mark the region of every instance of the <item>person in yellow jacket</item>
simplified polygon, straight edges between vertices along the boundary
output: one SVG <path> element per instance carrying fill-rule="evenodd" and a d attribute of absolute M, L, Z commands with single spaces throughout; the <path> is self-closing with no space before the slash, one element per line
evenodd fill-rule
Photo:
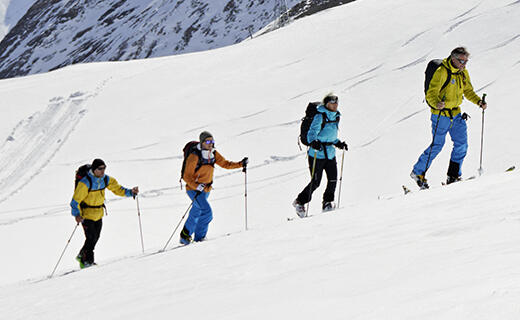
<path fill-rule="evenodd" d="M 248 158 L 246 157 L 239 162 L 234 162 L 226 160 L 220 153 L 215 150 L 215 142 L 211 133 L 204 131 L 199 135 L 199 142 L 191 153 L 187 156 L 183 177 L 182 177 L 186 184 L 187 194 L 193 203 L 187 220 L 180 235 L 180 244 L 189 244 L 192 240 L 192 234 L 194 234 L 193 241 L 203 241 L 207 233 L 209 224 L 212 219 L 212 210 L 208 200 L 209 194 L 212 189 L 214 166 L 216 164 L 225 169 L 232 169 L 246 167 L 248 163 Z"/>
<path fill-rule="evenodd" d="M 82 248 L 76 258 L 80 264 L 81 268 L 88 267 L 94 264 L 94 248 L 100 236 L 102 225 L 102 218 L 104 214 L 105 189 L 108 189 L 118 196 L 129 197 L 139 194 L 138 186 L 131 189 L 124 188 L 118 183 L 116 179 L 105 174 L 106 165 L 104 161 L 100 159 L 95 159 L 92 164 L 87 174 L 77 183 L 71 203 L 72 213 L 77 223 L 82 223 L 86 239 Z"/>
<path fill-rule="evenodd" d="M 452 183 L 460 180 L 462 163 L 465 157 L 468 148 L 466 119 L 462 116 L 460 106 L 464 97 L 483 109 L 487 109 L 487 104 L 475 93 L 466 66 L 470 55 L 466 48 L 462 47 L 454 48 L 449 57 L 443 60 L 442 64 L 434 73 L 426 93 L 426 100 L 431 109 L 431 116 L 433 140 L 429 147 L 423 152 L 414 166 L 411 175 L 421 189 L 428 189 L 428 185 L 425 174 L 433 160 L 440 152 L 445 142 L 446 133 L 449 133 L 454 145 L 451 155 L 447 175 L 447 184 Z"/>

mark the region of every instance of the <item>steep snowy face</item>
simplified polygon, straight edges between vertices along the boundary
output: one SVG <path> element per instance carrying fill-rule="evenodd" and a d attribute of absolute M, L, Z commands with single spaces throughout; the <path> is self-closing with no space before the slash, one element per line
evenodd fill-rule
<path fill-rule="evenodd" d="M 295 0 L 126 0 L 38 0 L 8 33 L 0 44 L 0 78 L 7 78 L 48 71 L 68 65 L 81 62 L 127 60 L 162 56 L 211 49 L 240 42 L 266 25 L 280 15 L 283 11 L 299 2 Z"/>
<path fill-rule="evenodd" d="M 9 29 L 13 27 L 16 23 L 27 11 L 32 4 L 36 2 L 36 0 L 0 0 L 0 41 L 8 33 Z"/>

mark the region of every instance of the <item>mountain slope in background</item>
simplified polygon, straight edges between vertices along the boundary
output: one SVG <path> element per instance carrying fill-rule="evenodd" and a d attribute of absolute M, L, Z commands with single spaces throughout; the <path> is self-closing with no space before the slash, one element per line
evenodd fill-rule
<path fill-rule="evenodd" d="M 240 42 L 264 27 L 288 10 L 286 6 L 291 7 L 297 4 L 296 9 L 290 12 L 292 17 L 301 16 L 308 12 L 314 12 L 351 1 L 316 0 L 310 1 L 286 0 L 282 1 L 272 0 L 251 1 L 241 0 L 199 0 L 195 1 L 183 0 L 169 0 L 161 1 L 143 0 L 139 1 L 117 0 L 104 1 L 90 0 L 73 1 L 65 0 L 40 1 L 34 3 L 27 13 L 10 31 L 0 43 L 0 79 L 42 72 L 81 62 L 106 61 L 116 61 L 156 57 L 212 49 Z M 19 12 L 29 3 L 22 1 L 15 6 L 8 2 L 9 10 Z"/>
<path fill-rule="evenodd" d="M 146 0 L 137 1 L 119 0 L 100 1 L 96 0 L 71 1 L 67 0 L 41 0 L 36 3 L 0 43 L 0 78 L 12 77 L 56 69 L 68 65 L 81 62 L 126 60 L 162 56 L 210 49 L 240 42 L 276 18 L 283 10 L 280 1 L 268 0 L 256 1 L 234 0 L 168 0 L 164 1 Z M 297 0 L 287 0 L 288 5 L 296 4 Z"/>
<path fill-rule="evenodd" d="M 32 4 L 36 2 L 36 0 L 0 0 L 0 42 L 12 27 L 13 28 L 20 18 L 25 14 Z"/>

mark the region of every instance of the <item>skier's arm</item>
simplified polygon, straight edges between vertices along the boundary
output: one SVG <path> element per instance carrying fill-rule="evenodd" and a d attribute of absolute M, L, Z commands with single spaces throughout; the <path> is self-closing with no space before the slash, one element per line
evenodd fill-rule
<path fill-rule="evenodd" d="M 309 128 L 307 135 L 307 141 L 311 142 L 318 139 L 318 135 L 321 130 L 321 128 L 323 120 L 323 114 L 319 113 L 317 113 L 314 117 L 314 118 Z"/>
<path fill-rule="evenodd" d="M 128 189 L 123 187 L 118 183 L 116 179 L 112 177 L 108 177 L 109 182 L 108 183 L 107 188 L 115 194 L 119 196 L 125 197 L 129 197 L 133 196 L 132 189 Z"/>
<path fill-rule="evenodd" d="M 442 97 L 440 96 L 440 92 L 442 85 L 446 81 L 448 74 L 447 70 L 443 67 L 439 67 L 434 73 L 430 83 L 428 90 L 426 94 L 426 100 L 430 106 L 436 107 L 438 103 L 442 102 Z"/>
<path fill-rule="evenodd" d="M 216 164 L 223 168 L 228 169 L 242 168 L 242 164 L 239 162 L 234 162 L 226 160 L 225 158 L 216 151 L 215 152 L 215 160 Z"/>
<path fill-rule="evenodd" d="M 196 174 L 195 172 L 198 161 L 198 156 L 193 153 L 191 153 L 186 160 L 186 164 L 183 177 L 182 178 L 191 189 L 196 190 L 199 184 L 196 180 L 197 180 Z"/>
<path fill-rule="evenodd" d="M 475 92 L 470 79 L 469 74 L 465 69 L 464 72 L 466 79 L 464 89 L 464 94 L 465 98 L 474 103 L 478 105 L 481 99 Z"/>
<path fill-rule="evenodd" d="M 80 216 L 81 212 L 79 205 L 82 201 L 83 202 L 88 195 L 88 186 L 85 185 L 85 183 L 80 181 L 77 185 L 76 189 L 75 189 L 73 197 L 70 204 L 72 211 L 71 209 L 71 214 L 76 217 Z"/>

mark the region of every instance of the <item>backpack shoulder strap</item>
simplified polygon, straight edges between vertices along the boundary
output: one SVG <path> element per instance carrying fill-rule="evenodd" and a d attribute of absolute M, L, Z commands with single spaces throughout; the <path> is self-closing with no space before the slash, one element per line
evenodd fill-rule
<path fill-rule="evenodd" d="M 92 188 L 92 181 L 91 177 L 87 174 L 86 176 L 85 174 L 85 177 L 88 181 L 89 185 L 88 186 L 88 190 L 89 194 Z"/>
<path fill-rule="evenodd" d="M 108 186 L 109 180 L 109 177 L 106 175 L 104 176 L 104 180 L 105 188 L 109 187 Z"/>
<path fill-rule="evenodd" d="M 327 122 L 328 123 L 337 123 L 337 125 L 339 125 L 340 117 L 341 116 L 337 116 L 335 120 L 329 120 L 326 114 L 321 112 L 318 112 L 322 114 L 323 118 L 322 124 L 321 126 L 321 130 L 323 130 L 323 129 Z"/>
<path fill-rule="evenodd" d="M 447 78 L 443 85 L 442 86 L 440 90 L 441 91 L 448 85 L 451 79 L 452 75 L 452 73 L 450 69 L 443 64 L 441 64 L 442 68 L 443 66 L 444 68 L 447 72 Z"/>

